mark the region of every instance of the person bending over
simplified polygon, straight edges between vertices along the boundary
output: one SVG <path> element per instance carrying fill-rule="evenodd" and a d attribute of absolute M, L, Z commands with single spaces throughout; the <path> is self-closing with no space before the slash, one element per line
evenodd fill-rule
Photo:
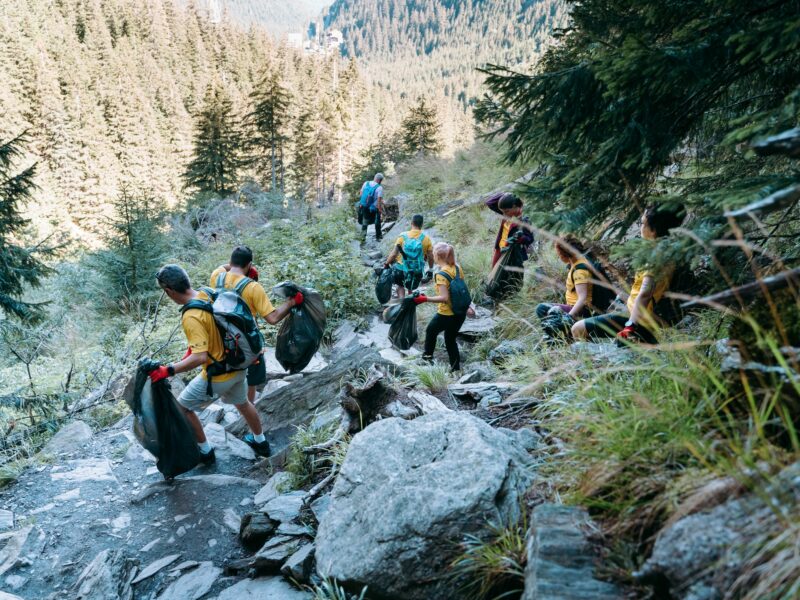
<path fill-rule="evenodd" d="M 411 229 L 398 237 L 394 248 L 385 261 L 384 268 L 392 268 L 394 272 L 394 282 L 397 287 L 397 294 L 399 299 L 404 299 L 406 291 L 411 292 L 418 288 L 423 279 L 425 262 L 432 271 L 434 263 L 433 256 L 433 244 L 430 238 L 422 230 L 424 219 L 420 213 L 412 217 Z"/>
<path fill-rule="evenodd" d="M 493 196 L 486 201 L 487 207 L 504 217 L 502 221 L 496 237 L 492 262 L 492 267 L 496 264 L 503 252 L 513 244 L 519 244 L 522 251 L 524 260 L 528 259 L 527 249 L 533 242 L 533 236 L 532 231 L 519 223 L 530 223 L 527 218 L 523 216 L 523 202 L 519 197 L 509 192 Z"/>
<path fill-rule="evenodd" d="M 631 291 L 626 304 L 627 312 L 611 313 L 588 318 L 575 323 L 571 330 L 574 339 L 581 340 L 616 336 L 621 341 L 641 340 L 651 344 L 657 343 L 654 332 L 658 326 L 652 312 L 654 304 L 659 301 L 667 290 L 674 270 L 674 266 L 668 266 L 657 271 L 643 270 L 636 273 Z M 682 215 L 678 212 L 650 206 L 645 212 L 640 223 L 640 234 L 644 239 L 653 240 L 667 236 L 672 228 L 678 227 L 682 221 Z"/>
<path fill-rule="evenodd" d="M 442 242 L 436 244 L 433 249 L 433 257 L 438 270 L 434 276 L 434 283 L 436 287 L 437 295 L 429 297 L 422 295 L 412 298 L 416 304 L 431 302 L 438 304 L 437 312 L 426 327 L 423 358 L 432 362 L 438 335 L 443 332 L 451 370 L 455 372 L 461 370 L 460 354 L 456 338 L 466 318 L 467 314 L 456 315 L 453 310 L 450 293 L 450 282 L 457 277 L 464 278 L 462 268 L 456 263 L 454 249 L 451 245 Z"/>
<path fill-rule="evenodd" d="M 264 436 L 259 414 L 253 405 L 247 401 L 245 382 L 245 371 L 235 371 L 214 376 L 212 395 L 208 394 L 208 381 L 207 368 L 213 363 L 225 359 L 222 339 L 212 314 L 199 308 L 191 308 L 182 312 L 181 323 L 190 348 L 181 360 L 171 364 L 160 366 L 148 374 L 154 383 L 180 373 L 188 372 L 200 367 L 201 371 L 180 394 L 178 402 L 194 432 L 201 454 L 201 463 L 210 464 L 216 460 L 214 450 L 209 444 L 196 411 L 200 411 L 219 397 L 223 403 L 234 405 L 248 424 L 253 440 L 262 440 L 254 447 L 259 454 L 270 452 Z M 205 292 L 193 289 L 188 276 L 184 269 L 177 265 L 169 264 L 161 268 L 156 275 L 157 282 L 166 295 L 178 305 L 185 306 L 192 300 L 211 301 Z M 275 311 L 282 318 L 297 301 L 294 297 Z"/>

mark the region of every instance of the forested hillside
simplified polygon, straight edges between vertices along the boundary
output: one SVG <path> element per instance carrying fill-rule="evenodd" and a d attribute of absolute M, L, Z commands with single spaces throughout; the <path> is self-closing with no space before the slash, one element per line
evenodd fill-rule
<path fill-rule="evenodd" d="M 339 152 L 340 141 L 363 139 L 348 129 L 355 126 L 371 129 L 378 118 L 365 110 L 365 102 L 351 100 L 350 95 L 361 88 L 356 70 L 342 63 L 334 89 L 332 59 L 304 57 L 277 45 L 262 28 L 245 29 L 226 21 L 211 23 L 205 10 L 182 6 L 177 0 L 77 0 L 73 2 L 42 3 L 36 0 L 7 0 L 0 5 L 0 37 L 4 50 L 0 55 L 0 137 L 7 139 L 28 130 L 30 162 L 38 161 L 36 184 L 40 187 L 28 209 L 42 235 L 58 229 L 84 241 L 93 241 L 122 186 L 146 190 L 160 206 L 173 206 L 183 195 L 182 173 L 188 161 L 193 137 L 193 117 L 201 108 L 210 88 L 220 88 L 230 100 L 233 122 L 238 126 L 253 109 L 252 91 L 275 73 L 287 99 L 285 113 L 279 125 L 287 192 L 310 189 L 325 175 L 346 170 L 351 152 Z M 321 135 L 328 142 L 318 144 Z"/>
<path fill-rule="evenodd" d="M 232 20 L 244 25 L 258 24 L 273 34 L 280 35 L 289 31 L 296 32 L 303 31 L 308 22 L 320 16 L 324 7 L 330 4 L 330 0 L 199 0 L 207 7 L 214 5 L 218 6 L 222 11 L 226 11 Z"/>
<path fill-rule="evenodd" d="M 457 145 L 468 141 L 471 136 L 470 120 L 458 120 L 458 113 L 466 113 L 476 97 L 481 97 L 483 76 L 475 69 L 487 64 L 532 65 L 550 39 L 553 29 L 567 25 L 568 9 L 564 0 L 470 0 L 459 2 L 448 0 L 336 0 L 326 12 L 325 26 L 343 31 L 345 55 L 362 58 L 369 80 L 398 97 L 414 99 L 421 94 L 435 97 L 447 121 L 454 121 L 452 135 Z"/>

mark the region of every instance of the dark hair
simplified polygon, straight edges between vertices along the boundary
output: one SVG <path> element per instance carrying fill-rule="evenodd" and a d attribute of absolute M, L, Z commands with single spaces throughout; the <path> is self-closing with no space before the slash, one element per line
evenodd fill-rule
<path fill-rule="evenodd" d="M 667 236 L 670 230 L 681 225 L 685 216 L 685 213 L 682 207 L 671 207 L 651 206 L 646 209 L 643 218 L 644 222 L 648 227 L 654 231 L 657 237 L 662 237 Z"/>
<path fill-rule="evenodd" d="M 575 251 L 581 254 L 586 252 L 585 244 L 578 238 L 571 234 L 563 236 L 555 242 L 556 247 L 566 254 L 573 256 Z"/>
<path fill-rule="evenodd" d="M 178 265 L 173 264 L 169 264 L 162 267 L 156 274 L 156 278 L 159 285 L 162 289 L 167 288 L 179 293 L 186 293 L 191 287 L 190 280 L 185 270 Z"/>
<path fill-rule="evenodd" d="M 238 246 L 232 251 L 230 262 L 231 266 L 243 268 L 249 265 L 253 260 L 253 254 L 251 249 L 246 246 Z"/>
<path fill-rule="evenodd" d="M 516 195 L 512 193 L 508 192 L 503 194 L 500 198 L 498 202 L 498 208 L 502 210 L 514 208 L 523 206 L 522 200 Z"/>
<path fill-rule="evenodd" d="M 419 214 L 415 214 L 412 218 L 411 220 L 411 224 L 415 227 L 421 228 L 422 227 L 424 222 L 424 218 L 423 215 Z"/>

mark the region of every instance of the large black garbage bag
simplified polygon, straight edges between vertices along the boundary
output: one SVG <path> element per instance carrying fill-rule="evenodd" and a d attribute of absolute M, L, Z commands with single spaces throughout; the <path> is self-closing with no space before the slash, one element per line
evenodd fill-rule
<path fill-rule="evenodd" d="M 152 385 L 147 373 L 159 365 L 149 360 L 142 360 L 135 376 L 132 393 L 124 395 L 134 414 L 133 432 L 142 445 L 157 458 L 157 468 L 167 480 L 195 468 L 199 462 L 200 455 L 195 436 L 183 413 L 172 394 L 167 379 Z"/>
<path fill-rule="evenodd" d="M 381 304 L 385 304 L 390 301 L 392 294 L 393 281 L 394 277 L 394 272 L 392 268 L 384 268 L 378 276 L 375 288 L 376 297 Z"/>
<path fill-rule="evenodd" d="M 283 368 L 292 373 L 300 372 L 308 365 L 314 355 L 318 350 L 322 340 L 326 324 L 326 311 L 323 299 L 319 293 L 312 289 L 299 286 L 291 282 L 283 282 L 272 289 L 275 294 L 284 298 L 289 298 L 293 296 L 299 291 L 303 293 L 304 299 L 302 304 L 291 309 L 290 313 L 282 323 L 278 333 L 276 345 L 276 358 Z"/>
<path fill-rule="evenodd" d="M 486 295 L 495 300 L 502 300 L 516 294 L 521 290 L 524 280 L 523 268 L 524 264 L 524 258 L 522 250 L 518 244 L 512 244 L 507 251 L 503 253 L 491 272 L 487 281 L 485 291 Z"/>
<path fill-rule="evenodd" d="M 394 346 L 402 350 L 409 350 L 418 339 L 417 327 L 416 306 L 411 298 L 407 298 L 401 303 L 392 307 L 386 311 L 384 318 L 387 322 L 391 322 L 391 326 L 389 332 L 389 337 Z"/>

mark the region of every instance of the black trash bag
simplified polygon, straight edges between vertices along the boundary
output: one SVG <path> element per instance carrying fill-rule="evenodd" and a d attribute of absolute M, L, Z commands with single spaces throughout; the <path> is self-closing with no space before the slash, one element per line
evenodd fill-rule
<path fill-rule="evenodd" d="M 275 294 L 286 299 L 291 298 L 299 291 L 303 293 L 304 299 L 303 304 L 292 308 L 289 315 L 283 321 L 278 332 L 276 346 L 276 358 L 283 368 L 293 374 L 302 371 L 309 363 L 321 344 L 326 325 L 326 311 L 323 299 L 319 293 L 312 289 L 299 286 L 291 282 L 283 282 L 272 288 Z"/>
<path fill-rule="evenodd" d="M 521 290 L 524 280 L 523 268 L 524 264 L 524 258 L 521 247 L 517 244 L 512 244 L 502 255 L 491 272 L 487 281 L 485 291 L 486 295 L 497 301 L 507 298 L 517 293 Z"/>
<path fill-rule="evenodd" d="M 134 381 L 132 393 L 126 393 L 125 397 L 134 414 L 133 432 L 142 445 L 157 458 L 157 468 L 166 479 L 171 479 L 194 468 L 199 462 L 200 454 L 194 433 L 172 394 L 169 383 L 165 379 L 153 385 L 147 374 L 160 364 L 144 358 L 140 363 Z"/>
<path fill-rule="evenodd" d="M 378 276 L 375 287 L 376 297 L 381 304 L 385 304 L 390 301 L 392 294 L 392 290 L 394 282 L 394 272 L 392 268 L 384 268 Z"/>
<path fill-rule="evenodd" d="M 417 327 L 416 308 L 412 298 L 409 297 L 399 304 L 389 308 L 386 312 L 384 319 L 391 318 L 391 326 L 389 332 L 389 337 L 394 346 L 401 350 L 409 350 L 418 339 Z"/>

